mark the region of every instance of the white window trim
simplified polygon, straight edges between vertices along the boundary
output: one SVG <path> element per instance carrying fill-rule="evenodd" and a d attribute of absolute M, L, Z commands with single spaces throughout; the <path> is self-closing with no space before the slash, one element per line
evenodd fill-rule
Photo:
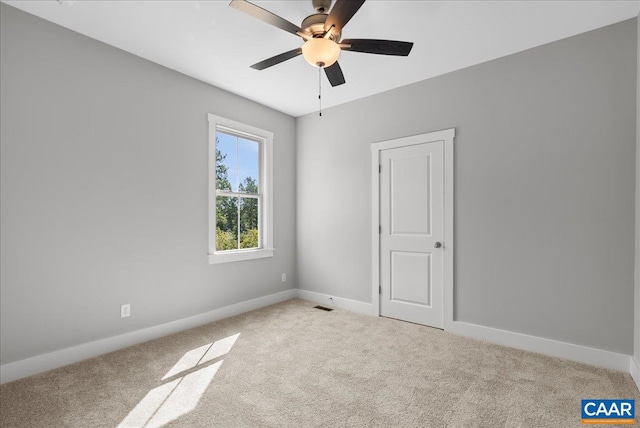
<path fill-rule="evenodd" d="M 209 264 L 213 264 L 248 260 L 271 257 L 274 255 L 273 238 L 273 205 L 272 201 L 273 189 L 273 133 L 265 130 L 208 113 L 209 131 L 209 212 L 208 216 L 209 230 L 209 241 L 208 258 Z M 216 175 L 216 130 L 227 130 L 237 134 L 243 134 L 252 139 L 261 141 L 261 151 L 262 151 L 259 182 L 262 194 L 262 206 L 260 212 L 260 242 L 261 248 L 219 252 L 215 249 L 216 239 L 216 187 L 215 183 Z"/>

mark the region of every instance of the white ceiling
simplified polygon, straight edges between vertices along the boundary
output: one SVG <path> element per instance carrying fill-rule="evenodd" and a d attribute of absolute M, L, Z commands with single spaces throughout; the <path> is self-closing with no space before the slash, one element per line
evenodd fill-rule
<path fill-rule="evenodd" d="M 264 23 L 228 6 L 229 0 L 203 1 L 99 1 L 79 0 L 3 1 L 8 4 L 88 36 L 198 79 L 294 116 L 298 116 L 318 110 L 318 72 L 304 61 L 301 56 L 262 71 L 250 70 L 249 65 L 302 45 L 302 39 Z M 343 30 L 343 38 L 373 38 L 411 41 L 415 43 L 409 58 L 343 52 L 339 59 L 347 84 L 332 88 L 323 75 L 323 109 L 429 78 L 638 16 L 640 1 L 394 1 L 368 0 Z M 299 25 L 304 17 L 314 12 L 310 0 L 269 1 L 255 0 L 257 4 Z"/>

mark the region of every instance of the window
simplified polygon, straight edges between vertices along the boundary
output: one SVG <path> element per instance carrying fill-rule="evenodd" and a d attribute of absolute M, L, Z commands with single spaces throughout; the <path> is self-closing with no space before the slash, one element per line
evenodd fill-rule
<path fill-rule="evenodd" d="M 273 256 L 272 233 L 272 206 L 271 202 L 272 182 L 272 133 L 210 114 L 209 123 L 209 263 L 216 263 L 246 260 Z"/>

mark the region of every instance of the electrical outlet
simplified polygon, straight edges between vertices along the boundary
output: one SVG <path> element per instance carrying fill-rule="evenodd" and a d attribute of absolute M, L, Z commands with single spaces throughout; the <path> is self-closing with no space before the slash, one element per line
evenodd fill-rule
<path fill-rule="evenodd" d="M 286 282 L 286 273 L 282 273 L 282 282 Z"/>
<path fill-rule="evenodd" d="M 121 318 L 129 317 L 131 314 L 131 309 L 130 304 L 124 304 L 122 305 L 121 306 Z"/>

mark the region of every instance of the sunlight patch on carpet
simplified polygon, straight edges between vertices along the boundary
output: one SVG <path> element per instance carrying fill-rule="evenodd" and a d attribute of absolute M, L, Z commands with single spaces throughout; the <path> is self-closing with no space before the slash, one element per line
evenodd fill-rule
<path fill-rule="evenodd" d="M 143 428 L 161 427 L 194 410 L 222 364 L 224 359 L 210 365 L 205 364 L 230 352 L 240 334 L 239 333 L 199 347 L 186 352 L 161 380 L 169 379 L 199 366 L 203 366 L 183 376 L 163 384 L 149 391 L 145 396 L 117 427 L 120 428 Z"/>
<path fill-rule="evenodd" d="M 236 334 L 209 344 L 196 348 L 185 353 L 175 365 L 163 376 L 162 380 L 168 379 L 180 373 L 191 369 L 201 364 L 211 361 L 228 353 L 235 343 L 240 334 L 241 333 Z"/>

